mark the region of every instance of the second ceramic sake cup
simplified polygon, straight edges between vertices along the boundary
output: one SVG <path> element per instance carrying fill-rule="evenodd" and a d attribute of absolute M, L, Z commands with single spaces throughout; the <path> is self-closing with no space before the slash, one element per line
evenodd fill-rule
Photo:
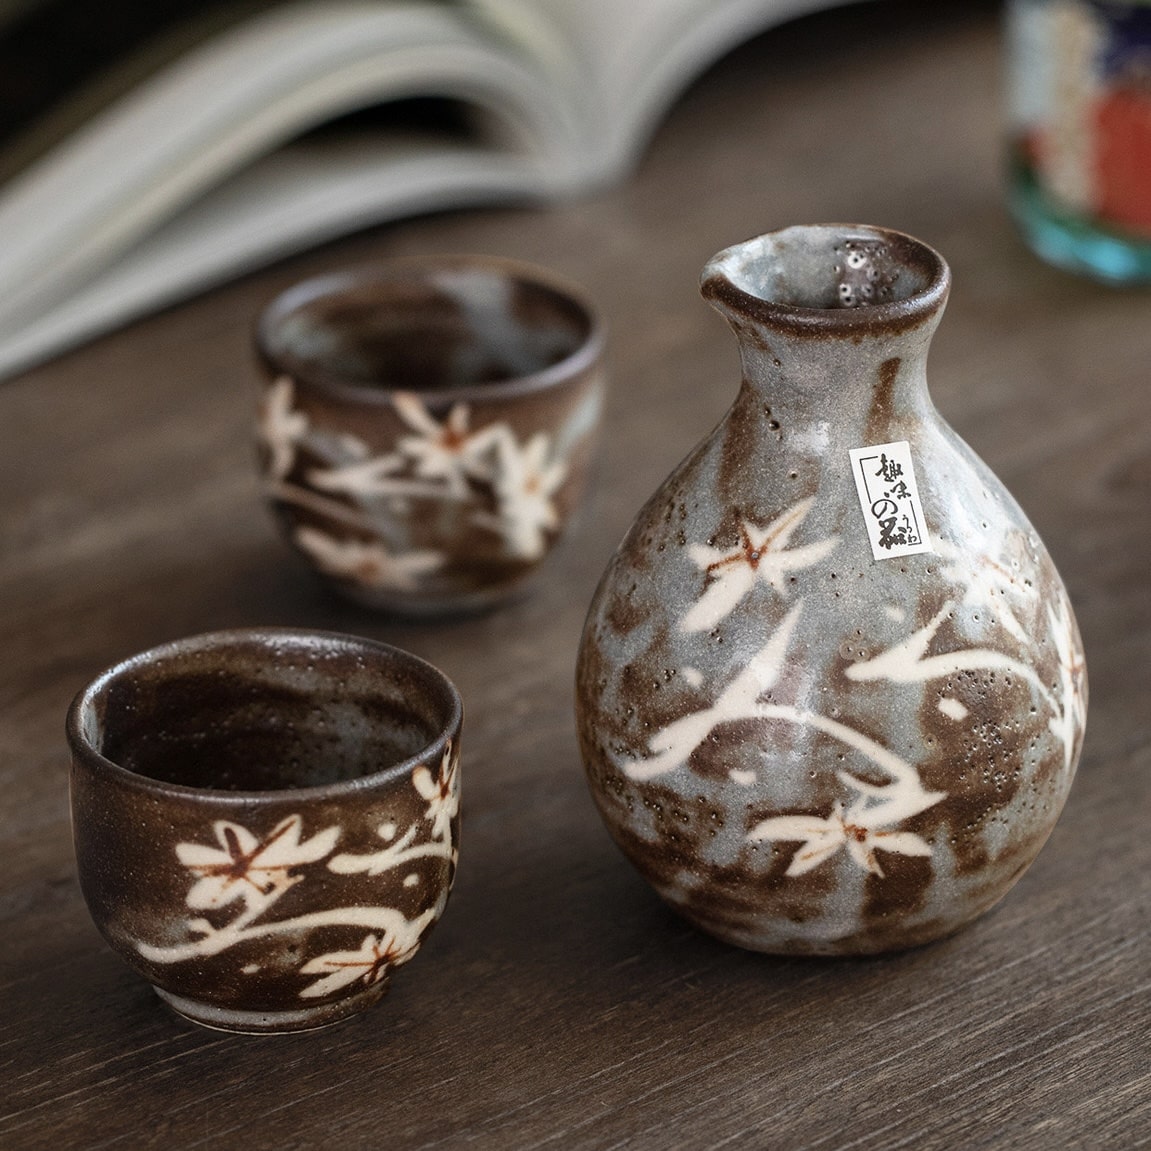
<path fill-rule="evenodd" d="M 338 591 L 367 606 L 418 616 L 483 609 L 518 592 L 556 544 L 581 499 L 591 461 L 604 388 L 602 325 L 582 291 L 531 265 L 484 256 L 439 256 L 393 262 L 305 281 L 270 303 L 258 322 L 256 342 L 265 377 L 257 430 L 265 491 L 292 546 Z"/>
<path fill-rule="evenodd" d="M 411 959 L 446 906 L 458 858 L 460 698 L 443 673 L 410 654 L 377 642 L 319 632 L 241 629 L 192 637 L 143 653 L 104 672 L 77 696 L 68 715 L 73 829 L 80 884 L 94 920 L 107 942 L 181 1015 L 209 1027 L 242 1032 L 287 1032 L 326 1026 L 368 1006 L 385 994 L 391 971 Z"/>

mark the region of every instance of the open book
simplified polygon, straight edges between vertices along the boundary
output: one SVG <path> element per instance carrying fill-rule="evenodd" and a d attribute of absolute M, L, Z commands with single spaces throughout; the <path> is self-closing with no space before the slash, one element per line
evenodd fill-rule
<path fill-rule="evenodd" d="M 116 325 L 309 244 L 405 214 L 462 205 L 568 196 L 618 178 L 633 164 L 666 107 L 689 81 L 728 49 L 757 31 L 833 0 L 294 0 L 257 13 L 198 44 L 109 106 L 0 190 L 0 376 L 10 374 Z M 419 96 L 448 98 L 474 110 L 468 135 L 401 130 L 326 136 L 311 129 L 362 108 Z"/>

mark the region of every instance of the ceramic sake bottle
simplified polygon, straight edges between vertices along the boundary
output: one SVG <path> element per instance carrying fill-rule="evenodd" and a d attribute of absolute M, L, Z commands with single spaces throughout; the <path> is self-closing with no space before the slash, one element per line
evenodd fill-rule
<path fill-rule="evenodd" d="M 608 566 L 590 608 L 579 656 L 577 694 L 579 738 L 592 793 L 614 840 L 657 892 L 692 923 L 726 941 L 768 953 L 859 954 L 917 945 L 950 933 L 997 903 L 1031 863 L 1056 823 L 1072 782 L 1084 730 L 1087 690 L 1081 641 L 1065 589 L 1036 532 L 1001 483 L 935 411 L 928 394 L 924 363 L 949 290 L 949 269 L 935 250 L 903 234 L 860 225 L 788 228 L 726 249 L 705 266 L 701 291 L 731 324 L 739 343 L 744 379 L 730 413 L 649 500 Z"/>

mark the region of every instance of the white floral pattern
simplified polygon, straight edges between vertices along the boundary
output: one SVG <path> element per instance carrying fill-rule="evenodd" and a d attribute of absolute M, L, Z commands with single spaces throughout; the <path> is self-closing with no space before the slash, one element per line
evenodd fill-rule
<path fill-rule="evenodd" d="M 421 820 L 409 827 L 397 841 L 395 824 L 384 823 L 377 834 L 394 842 L 382 852 L 332 855 L 342 831 L 335 825 L 304 839 L 302 815 L 292 813 L 263 835 L 233 821 L 219 820 L 212 826 L 217 845 L 181 842 L 174 848 L 178 860 L 189 870 L 192 881 L 184 902 L 192 910 L 220 910 L 240 903 L 235 915 L 220 927 L 205 918 L 188 918 L 183 925 L 189 937 L 186 942 L 160 946 L 137 941 L 137 949 L 146 960 L 167 964 L 216 955 L 242 942 L 267 936 L 305 933 L 316 927 L 357 927 L 370 931 L 356 951 L 327 953 L 308 960 L 299 968 L 302 975 L 322 975 L 299 992 L 302 998 L 324 997 L 360 979 L 366 986 L 383 979 L 389 969 L 408 961 L 418 948 L 423 935 L 443 910 L 446 894 L 410 921 L 399 909 L 379 906 L 338 906 L 278 920 L 264 916 L 288 890 L 309 880 L 308 868 L 326 862 L 325 870 L 338 874 L 365 872 L 374 875 L 409 866 L 419 858 L 442 858 L 454 866 L 458 858 L 450 824 L 458 809 L 458 759 L 449 740 L 440 769 L 440 784 L 423 765 L 414 769 L 410 784 L 425 801 L 429 782 L 438 790 Z M 426 835 L 425 842 L 415 843 L 422 829 Z M 259 970 L 250 964 L 244 971 Z"/>
<path fill-rule="evenodd" d="M 442 422 L 437 421 L 418 397 L 410 393 L 397 393 L 393 401 L 397 412 L 416 434 L 401 437 L 397 444 L 399 451 L 411 461 L 416 475 L 426 479 L 443 481 L 453 494 L 463 494 L 467 491 L 466 478 L 471 475 L 484 480 L 492 477 L 488 453 L 493 444 L 503 433 L 503 425 L 492 425 L 478 432 L 469 429 L 470 413 L 468 405 L 461 403 L 454 404 Z"/>
<path fill-rule="evenodd" d="M 422 765 L 415 770 L 412 777 L 415 788 L 428 803 L 424 818 L 432 822 L 432 838 L 443 839 L 448 833 L 451 822 L 459 812 L 460 794 L 458 775 L 458 757 L 453 757 L 453 750 L 450 743 L 444 753 L 437 776 L 433 778 L 428 768 Z"/>
<path fill-rule="evenodd" d="M 308 961 L 300 970 L 301 974 L 323 976 L 300 991 L 301 999 L 327 996 L 353 983 L 360 982 L 369 987 L 382 981 L 392 969 L 408 962 L 419 949 L 422 935 L 434 917 L 434 912 L 429 910 L 412 921 L 396 911 L 393 920 L 380 935 L 368 934 L 357 951 L 329 952 Z"/>
<path fill-rule="evenodd" d="M 633 780 L 646 781 L 684 767 L 718 725 L 745 720 L 777 721 L 813 729 L 835 740 L 882 771 L 891 782 L 875 785 L 845 769 L 837 772 L 838 778 L 860 797 L 852 809 L 853 816 L 866 814 L 867 827 L 887 827 L 922 812 L 947 797 L 944 792 L 926 790 L 912 764 L 861 732 L 833 718 L 785 704 L 770 702 L 764 698 L 775 686 L 784 667 L 787 651 L 804 608 L 802 599 L 792 607 L 760 651 L 719 694 L 712 706 L 678 719 L 652 736 L 648 745 L 649 757 L 623 764 L 623 771 Z"/>
<path fill-rule="evenodd" d="M 691 558 L 706 575 L 708 581 L 703 594 L 680 621 L 680 628 L 685 634 L 711 630 L 727 617 L 759 581 L 763 581 L 779 595 L 786 596 L 786 577 L 788 573 L 810 567 L 827 557 L 839 543 L 836 536 L 793 549 L 787 548 L 792 536 L 809 514 L 815 499 L 810 496 L 790 508 L 765 527 L 758 527 L 747 520 L 740 525 L 740 543 L 726 552 L 704 544 L 692 544 L 688 550 Z"/>
<path fill-rule="evenodd" d="M 440 569 L 447 560 L 443 553 L 432 551 L 411 551 L 392 554 L 378 541 L 367 542 L 350 538 L 336 538 L 307 525 L 300 525 L 293 534 L 294 540 L 316 563 L 321 570 L 331 575 L 352 580 L 362 586 L 407 591 L 417 587 L 422 576 Z"/>
<path fill-rule="evenodd" d="M 1084 668 L 1075 652 L 1069 607 L 1061 596 L 1055 608 L 1048 607 L 1049 632 L 1060 658 L 1060 678 L 1058 695 L 1043 681 L 1032 667 L 1013 657 L 988 648 L 966 648 L 928 656 L 928 648 L 957 605 L 954 601 L 946 601 L 929 623 L 873 658 L 852 664 L 845 672 L 847 678 L 857 681 L 883 680 L 895 684 L 921 683 L 967 671 L 1002 671 L 1028 682 L 1052 715 L 1048 726 L 1063 745 L 1065 767 L 1070 767 L 1077 737 L 1085 722 L 1086 701 L 1083 689 Z"/>
<path fill-rule="evenodd" d="M 339 836 L 339 828 L 331 827 L 301 842 L 302 820 L 297 814 L 283 820 L 262 840 L 241 825 L 228 821 L 218 821 L 213 825 L 219 848 L 199 844 L 181 843 L 176 848 L 177 858 L 198 878 L 185 899 L 189 907 L 202 910 L 220 908 L 241 899 L 245 905 L 245 914 L 252 917 L 276 900 L 290 887 L 300 881 L 300 876 L 289 874 L 293 868 L 322 859 L 332 851 Z"/>
<path fill-rule="evenodd" d="M 973 569 L 959 548 L 949 541 L 937 540 L 935 550 L 947 562 L 941 570 L 941 576 L 965 588 L 961 604 L 977 609 L 986 609 L 1017 642 L 1029 647 L 1030 641 L 1023 626 L 1009 605 L 1005 592 L 1007 587 L 1012 587 L 1016 594 L 1036 598 L 1037 594 L 1033 588 L 1017 580 L 1008 561 L 982 557 Z"/>
<path fill-rule="evenodd" d="M 1059 692 L 1053 714 L 1049 721 L 1049 728 L 1060 741 L 1064 749 L 1065 771 L 1070 769 L 1076 743 L 1085 729 L 1087 704 L 1085 685 L 1086 668 L 1082 655 L 1074 642 L 1070 605 L 1065 598 L 1060 598 L 1054 607 L 1048 606 L 1049 627 L 1059 658 Z"/>
<path fill-rule="evenodd" d="M 422 819 L 431 823 L 430 839 L 425 843 L 412 847 L 420 827 L 413 825 L 397 840 L 397 827 L 389 821 L 377 828 L 377 835 L 387 845 L 378 852 L 336 855 L 328 864 L 330 871 L 345 874 L 364 872 L 376 876 L 422 857 L 439 856 L 455 861 L 456 851 L 451 835 L 451 822 L 459 812 L 459 750 L 449 741 L 444 751 L 436 777 L 422 764 L 413 771 L 412 786 L 428 804 Z"/>
<path fill-rule="evenodd" d="M 264 445 L 268 454 L 267 470 L 271 479 L 278 481 L 288 475 L 294 464 L 297 444 L 309 430 L 309 422 L 305 414 L 295 409 L 295 391 L 292 379 L 285 375 L 277 378 L 264 394 L 259 408 L 257 424 L 257 436 Z"/>
<path fill-rule="evenodd" d="M 867 807 L 864 796 L 845 812 L 841 801 L 835 801 L 830 816 L 823 818 L 803 813 L 770 818 L 759 823 L 746 836 L 750 842 L 777 841 L 803 843 L 793 856 L 784 874 L 788 877 L 797 877 L 807 873 L 846 848 L 849 856 L 858 867 L 881 878 L 885 874 L 876 857 L 876 850 L 909 856 L 931 857 L 931 845 L 914 833 L 887 828 L 884 807 Z"/>
<path fill-rule="evenodd" d="M 857 867 L 881 879 L 885 875 L 877 853 L 930 858 L 933 848 L 925 838 L 898 826 L 947 798 L 947 793 L 926 789 L 915 766 L 851 725 L 826 715 L 771 700 L 805 604 L 801 598 L 790 608 L 758 653 L 715 695 L 713 704 L 672 721 L 649 738 L 645 757 L 621 763 L 623 774 L 640 783 L 686 768 L 719 725 L 751 720 L 784 722 L 821 732 L 868 762 L 865 775 L 846 766 L 835 774 L 855 798 L 835 801 L 829 813 L 789 812 L 762 819 L 747 834 L 747 842 L 800 843 L 784 874 L 790 878 L 805 875 L 844 850 Z M 1085 674 L 1066 597 L 1062 593 L 1048 610 L 1048 631 L 1059 657 L 1058 684 L 1048 685 L 1024 661 L 990 648 L 965 648 L 928 655 L 943 623 L 954 615 L 957 600 L 947 600 L 929 623 L 874 656 L 850 664 L 843 673 L 849 681 L 915 684 L 970 671 L 1000 671 L 1026 682 L 1051 714 L 1047 726 L 1061 743 L 1068 770 L 1086 717 Z M 709 629 L 726 617 L 761 578 L 781 596 L 786 596 L 785 573 L 819 562 L 837 545 L 835 538 L 788 550 L 786 544 L 812 508 L 808 499 L 788 510 L 764 530 L 744 522 L 739 547 L 727 552 L 694 544 L 688 553 L 709 578 L 705 591 L 680 620 L 681 632 Z M 1013 640 L 1031 647 L 1033 643 L 1006 601 L 1005 584 L 1017 584 L 1008 564 L 986 563 L 981 576 L 968 585 L 956 549 L 945 544 L 940 550 L 948 562 L 941 574 L 964 586 L 963 605 L 985 609 Z M 956 723 L 966 721 L 970 711 L 957 699 L 940 696 L 938 709 Z M 737 786 L 751 786 L 756 774 L 746 768 L 731 768 L 727 775 Z M 901 609 L 891 609 L 886 617 L 899 624 L 907 617 Z M 876 768 L 885 774 L 889 782 L 871 783 Z M 703 681 L 697 672 L 691 687 L 698 689 Z"/>
<path fill-rule="evenodd" d="M 563 461 L 551 457 L 549 438 L 543 433 L 537 433 L 521 448 L 511 436 L 502 437 L 497 444 L 498 465 L 493 481 L 499 509 L 498 515 L 478 513 L 474 520 L 503 533 L 511 553 L 526 560 L 536 560 L 544 554 L 549 534 L 559 528 L 559 518 L 553 499 L 567 476 L 567 467 Z"/>
<path fill-rule="evenodd" d="M 569 476 L 569 464 L 545 432 L 534 432 L 522 444 L 507 423 L 501 421 L 473 428 L 470 406 L 455 403 L 438 419 L 417 394 L 399 392 L 393 398 L 393 407 L 408 431 L 398 436 L 391 450 L 376 454 L 354 436 L 321 432 L 295 409 L 292 379 L 283 376 L 270 387 L 261 409 L 260 435 L 268 450 L 268 491 L 279 502 L 306 510 L 310 519 L 294 528 L 294 539 L 322 571 L 366 587 L 408 592 L 417 591 L 431 576 L 447 576 L 460 533 L 470 525 L 493 535 L 497 552 L 515 561 L 532 562 L 542 557 L 561 526 L 556 497 Z M 303 481 L 289 480 L 300 444 L 310 449 Z M 423 544 L 400 546 L 399 541 L 415 535 Z M 349 539 L 339 528 L 355 527 L 357 535 Z"/>
<path fill-rule="evenodd" d="M 359 445 L 363 449 L 349 461 L 338 466 L 310 469 L 307 474 L 307 481 L 320 491 L 362 499 L 389 494 L 412 494 L 411 485 L 398 482 L 393 478 L 405 467 L 403 458 L 395 453 L 370 457 L 366 445 Z"/>

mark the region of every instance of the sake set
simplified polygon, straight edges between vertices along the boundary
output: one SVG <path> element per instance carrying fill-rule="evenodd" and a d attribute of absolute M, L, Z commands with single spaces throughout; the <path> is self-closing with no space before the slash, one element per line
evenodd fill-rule
<path fill-rule="evenodd" d="M 575 720 L 591 795 L 617 845 L 658 894 L 690 922 L 726 942 L 769 954 L 858 955 L 919 946 L 952 933 L 996 904 L 1030 865 L 1055 825 L 1072 783 L 1084 733 L 1088 689 L 1081 641 L 1065 588 L 1039 537 L 1007 490 L 932 407 L 924 364 L 951 285 L 947 263 L 926 244 L 881 227 L 791 227 L 727 248 L 705 266 L 701 291 L 736 333 L 743 373 L 731 411 L 641 508 L 593 595 L 577 660 Z M 370 640 L 292 629 L 251 629 L 193 637 L 130 658 L 94 679 L 69 711 L 74 836 L 81 884 L 95 922 L 109 943 L 177 1011 L 200 1024 L 238 1031 L 292 1031 L 326 1025 L 374 1003 L 444 911 L 459 858 L 461 701 L 445 675 L 412 655 Z M 583 291 L 539 268 L 486 257 L 412 260 L 302 283 L 269 305 L 256 330 L 263 379 L 256 433 L 264 491 L 289 547 L 336 591 L 370 607 L 421 618 L 494 608 L 528 591 L 580 506 L 599 425 L 604 386 L 603 326 Z"/>

